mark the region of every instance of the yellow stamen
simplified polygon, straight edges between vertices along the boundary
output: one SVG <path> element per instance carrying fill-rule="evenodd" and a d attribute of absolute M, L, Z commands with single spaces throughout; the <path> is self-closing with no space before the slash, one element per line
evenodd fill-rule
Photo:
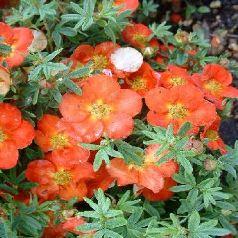
<path fill-rule="evenodd" d="M 179 86 L 184 85 L 186 81 L 185 80 L 184 78 L 178 77 L 174 77 L 170 78 L 170 83 L 174 86 Z"/>
<path fill-rule="evenodd" d="M 133 36 L 133 40 L 138 42 L 144 45 L 148 43 L 148 38 L 140 34 L 136 34 Z"/>
<path fill-rule="evenodd" d="M 204 87 L 213 94 L 219 94 L 221 91 L 223 87 L 222 88 L 222 84 L 217 81 L 212 79 L 205 83 Z"/>
<path fill-rule="evenodd" d="M 55 182 L 59 185 L 65 185 L 69 183 L 72 179 L 72 177 L 69 171 L 61 170 L 63 171 L 61 171 L 54 173 L 53 178 Z"/>
<path fill-rule="evenodd" d="M 136 90 L 134 91 L 146 89 L 146 84 L 145 80 L 141 77 L 138 77 L 134 79 L 131 84 L 131 89 Z"/>
<path fill-rule="evenodd" d="M 107 68 L 108 64 L 108 60 L 106 56 L 102 55 L 94 55 L 92 59 L 93 63 L 92 69 L 93 68 L 95 70 L 102 70 Z"/>
<path fill-rule="evenodd" d="M 7 138 L 7 136 L 1 129 L 0 131 L 0 143 L 4 142 Z"/>
<path fill-rule="evenodd" d="M 213 130 L 207 130 L 205 135 L 206 137 L 207 138 L 211 140 L 211 141 L 215 141 L 215 140 L 219 139 L 219 136 L 217 131 Z"/>
<path fill-rule="evenodd" d="M 184 118 L 188 113 L 188 112 L 187 108 L 183 105 L 179 103 L 175 104 L 170 104 L 168 107 L 169 111 L 168 113 L 169 117 L 175 119 Z"/>
<path fill-rule="evenodd" d="M 57 149 L 59 149 L 67 146 L 71 143 L 69 141 L 69 137 L 66 135 L 62 133 L 58 133 L 51 137 L 50 141 L 51 145 L 54 150 Z"/>
<path fill-rule="evenodd" d="M 93 119 L 104 119 L 106 118 L 111 114 L 112 110 L 111 106 L 107 104 L 106 104 L 101 100 L 97 100 L 97 101 L 89 106 L 89 110 Z"/>

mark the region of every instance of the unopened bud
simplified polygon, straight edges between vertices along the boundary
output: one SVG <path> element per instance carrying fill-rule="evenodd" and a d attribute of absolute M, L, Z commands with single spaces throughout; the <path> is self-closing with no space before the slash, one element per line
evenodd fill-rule
<path fill-rule="evenodd" d="M 205 170 L 210 171 L 214 171 L 215 170 L 217 166 L 217 162 L 214 160 L 208 158 L 208 160 L 207 158 L 204 162 L 204 166 Z"/>
<path fill-rule="evenodd" d="M 62 213 L 63 218 L 66 219 L 73 216 L 75 213 L 75 209 L 70 209 L 72 210 L 63 210 Z"/>
<path fill-rule="evenodd" d="M 185 31 L 178 31 L 175 36 L 176 41 L 180 43 L 187 43 L 189 39 L 189 34 Z"/>
<path fill-rule="evenodd" d="M 203 153 L 204 149 L 203 143 L 199 140 L 198 140 L 191 138 L 184 147 L 184 150 L 193 150 L 196 154 L 200 154 Z"/>
<path fill-rule="evenodd" d="M 155 51 L 156 50 L 152 47 L 146 47 L 142 50 L 144 51 L 142 52 L 144 56 L 149 57 L 153 55 L 154 55 Z"/>

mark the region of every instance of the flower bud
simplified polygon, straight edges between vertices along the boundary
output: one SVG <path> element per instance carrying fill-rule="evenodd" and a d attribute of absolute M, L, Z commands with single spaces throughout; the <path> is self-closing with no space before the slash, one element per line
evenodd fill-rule
<path fill-rule="evenodd" d="M 187 43 L 189 39 L 189 34 L 185 31 L 179 31 L 175 34 L 175 38 L 178 43 Z"/>
<path fill-rule="evenodd" d="M 193 139 L 195 138 L 190 138 L 190 139 L 184 147 L 184 150 L 193 150 L 193 151 L 197 153 L 195 154 L 199 154 L 203 153 L 204 149 L 203 143 L 199 140 Z"/>
<path fill-rule="evenodd" d="M 207 158 L 204 162 L 204 166 L 205 170 L 210 171 L 214 171 L 215 170 L 217 166 L 217 162 L 214 160 Z"/>

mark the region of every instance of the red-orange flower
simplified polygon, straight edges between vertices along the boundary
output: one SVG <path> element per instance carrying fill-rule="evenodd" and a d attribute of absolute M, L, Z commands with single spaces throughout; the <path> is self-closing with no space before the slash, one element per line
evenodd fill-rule
<path fill-rule="evenodd" d="M 176 13 L 172 13 L 170 17 L 170 21 L 175 24 L 177 24 L 182 20 L 182 16 L 180 14 Z"/>
<path fill-rule="evenodd" d="M 186 122 L 190 122 L 194 128 L 211 124 L 215 120 L 217 115 L 216 113 L 215 106 L 211 103 L 205 100 L 200 90 L 192 86 L 180 86 L 169 89 L 161 88 L 156 88 L 149 91 L 145 97 L 146 103 L 150 110 L 147 115 L 147 119 L 149 123 L 153 125 L 166 127 L 172 123 L 176 132 L 180 127 L 180 126 Z"/>
<path fill-rule="evenodd" d="M 133 24 L 128 26 L 123 30 L 122 35 L 124 41 L 132 46 L 140 49 L 144 49 L 148 46 L 151 46 L 151 47 L 155 46 L 155 48 L 158 48 L 158 44 L 155 44 L 154 39 L 151 40 L 150 37 L 152 35 L 152 31 L 145 25 L 138 23 L 139 24 L 134 23 Z M 150 44 L 151 42 L 151 45 Z"/>
<path fill-rule="evenodd" d="M 48 227 L 45 228 L 44 231 L 42 238 L 54 238 L 52 237 L 62 238 L 66 237 L 67 233 L 70 232 L 75 234 L 80 235 L 86 234 L 81 232 L 77 230 L 77 227 L 83 224 L 85 224 L 85 220 L 83 218 L 74 216 L 75 217 L 70 217 L 68 218 L 64 221 L 56 225 L 51 221 L 48 226 Z M 90 234 L 92 234 L 92 232 L 88 233 L 87 232 L 88 236 Z"/>
<path fill-rule="evenodd" d="M 129 88 L 136 92 L 142 96 L 144 96 L 146 92 L 147 92 L 151 89 L 156 87 L 158 84 L 158 77 L 156 74 L 156 73 L 148 63 L 144 62 L 138 71 L 134 73 L 132 73 L 126 77 L 124 87 Z"/>
<path fill-rule="evenodd" d="M 8 25 L 2 22 L 0 22 L 0 38 L 2 38 L 0 42 L 3 44 L 11 47 L 11 52 L 6 55 L 0 56 L 0 62 L 6 62 L 9 67 L 14 67 L 20 65 L 24 60 L 24 59 L 28 53 L 28 47 L 30 46 L 33 39 L 33 35 L 31 30 L 27 28 L 23 27 L 18 27 L 12 28 Z"/>
<path fill-rule="evenodd" d="M 193 83 L 190 75 L 187 71 L 186 69 L 173 65 L 169 65 L 167 70 L 161 73 L 160 74 L 160 80 L 161 86 L 165 87 L 166 88 L 170 88 L 185 85 L 193 85 Z"/>
<path fill-rule="evenodd" d="M 31 124 L 27 121 L 22 119 L 20 110 L 13 106 L 7 103 L 0 103 L 0 169 L 8 169 L 12 168 L 17 164 L 18 158 L 18 149 L 22 149 L 26 147 L 31 144 L 31 143 L 34 138 L 35 132 L 34 134 L 34 129 Z"/>
<path fill-rule="evenodd" d="M 69 200 L 75 197 L 79 200 L 83 200 L 83 197 L 87 195 L 87 189 L 85 181 L 94 177 L 93 173 L 93 169 L 91 164 L 87 162 L 79 162 L 71 163 L 67 158 L 58 156 L 55 154 L 48 154 L 45 159 L 41 160 L 36 160 L 29 163 L 26 172 L 26 177 L 29 181 L 38 183 L 38 185 L 32 189 L 33 193 L 37 194 L 42 200 L 49 200 L 53 199 L 57 196 L 65 200 Z"/>
<path fill-rule="evenodd" d="M 170 189 L 171 187 L 176 186 L 177 183 L 170 177 L 166 177 L 164 181 L 164 187 L 157 193 L 152 193 L 154 192 L 146 188 L 144 188 L 140 191 L 145 198 L 150 201 L 164 201 L 170 199 L 174 194 Z"/>
<path fill-rule="evenodd" d="M 161 158 L 155 155 L 159 147 L 158 145 L 153 145 L 148 147 L 145 153 L 143 163 L 142 165 L 126 164 L 123 159 L 117 158 L 112 159 L 110 163 L 107 167 L 109 174 L 116 179 L 118 186 L 123 186 L 131 184 L 134 184 L 141 187 L 146 188 L 150 190 L 154 193 L 159 193 L 164 186 L 164 178 L 170 177 L 178 171 L 178 167 L 177 163 L 172 160 L 166 162 L 156 166 L 156 163 Z"/>
<path fill-rule="evenodd" d="M 201 74 L 194 74 L 193 77 L 194 82 L 197 86 L 201 88 L 204 93 L 206 98 L 212 102 L 214 102 L 216 106 L 220 109 L 222 109 L 222 101 L 225 97 L 232 98 L 237 98 L 238 96 L 238 91 L 235 87 L 230 86 L 232 82 L 232 76 L 230 72 L 223 67 L 217 64 L 210 64 L 206 65 Z"/>
<path fill-rule="evenodd" d="M 94 178 L 87 181 L 88 197 L 92 197 L 95 191 L 97 191 L 99 188 L 103 190 L 104 191 L 106 191 L 112 183 L 113 183 L 114 179 L 108 172 L 105 166 L 106 165 L 102 165 L 98 171 L 94 173 Z"/>
<path fill-rule="evenodd" d="M 65 121 L 71 122 L 71 124 L 80 137 L 86 142 L 91 142 L 95 141 L 104 135 L 114 139 L 125 138 L 131 134 L 134 126 L 133 117 L 140 112 L 142 105 L 141 97 L 137 93 L 127 89 L 121 89 L 119 84 L 108 76 L 104 75 L 95 75 L 88 78 L 83 86 L 82 91 L 82 97 L 74 94 L 65 94 L 59 108 L 62 115 Z"/>
<path fill-rule="evenodd" d="M 224 154 L 227 152 L 225 144 L 222 139 L 219 135 L 219 131 L 221 120 L 218 116 L 217 119 L 210 125 L 204 128 L 203 134 L 202 132 L 200 136 L 202 140 L 203 139 L 205 138 L 209 139 L 209 141 L 207 145 L 210 149 L 215 150 L 220 150 L 221 153 Z"/>
<path fill-rule="evenodd" d="M 67 124 L 58 117 L 53 115 L 45 114 L 38 122 L 35 140 L 36 142 L 45 153 L 51 151 L 58 156 L 68 158 L 69 162 L 82 161 L 80 162 L 86 161 L 89 157 L 90 152 L 77 144 L 82 140 L 79 136 L 75 134 L 75 132 L 68 122 Z"/>
<path fill-rule="evenodd" d="M 110 57 L 113 52 L 120 47 L 118 44 L 111 42 L 107 41 L 109 42 L 104 42 L 99 44 L 94 47 L 90 45 L 79 45 L 75 50 L 70 58 L 73 62 L 73 68 L 82 67 L 80 66 L 87 64 L 90 60 L 92 63 L 91 69 L 101 71 L 107 69 L 108 69 L 112 71 L 112 73 L 117 74 L 115 75 L 123 76 L 121 72 L 117 70 L 111 62 Z"/>
<path fill-rule="evenodd" d="M 128 10 L 132 11 L 132 12 L 136 11 L 136 10 L 139 6 L 139 0 L 115 0 L 114 3 L 115 5 L 122 6 L 122 9 L 121 7 L 120 12 L 122 12 Z"/>

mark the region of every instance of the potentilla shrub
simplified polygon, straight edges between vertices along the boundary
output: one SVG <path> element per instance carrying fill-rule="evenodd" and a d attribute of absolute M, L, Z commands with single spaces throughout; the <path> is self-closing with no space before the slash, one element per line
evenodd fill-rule
<path fill-rule="evenodd" d="M 72 237 L 185 238 L 236 237 L 237 233 L 238 211 L 238 182 L 237 178 L 238 160 L 238 143 L 232 148 L 225 144 L 219 134 L 220 121 L 228 116 L 238 91 L 232 84 L 233 64 L 223 56 L 209 56 L 209 42 L 198 32 L 189 33 L 179 29 L 174 33 L 166 22 L 157 22 L 153 17 L 160 8 L 153 0 L 144 0 L 140 3 L 136 0 L 101 1 L 91 0 L 74 1 L 42 0 L 21 0 L 15 9 L 2 12 L 3 19 L 0 23 L 0 208 L 0 237 L 7 238 L 23 237 L 48 238 Z M 142 19 L 155 22 L 148 25 Z"/>

